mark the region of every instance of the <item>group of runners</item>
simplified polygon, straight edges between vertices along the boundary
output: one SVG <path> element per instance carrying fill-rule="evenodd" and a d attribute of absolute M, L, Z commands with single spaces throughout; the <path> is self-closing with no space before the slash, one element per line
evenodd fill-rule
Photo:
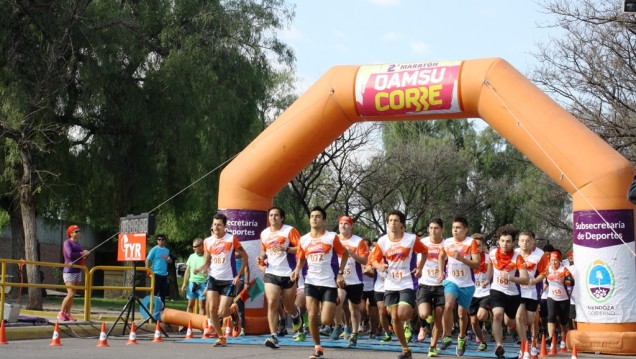
<path fill-rule="evenodd" d="M 468 235 L 469 227 L 465 217 L 453 217 L 450 238 L 443 239 L 444 224 L 441 218 L 432 218 L 428 224 L 428 236 L 423 238 L 405 231 L 406 217 L 399 209 L 387 213 L 387 233 L 373 243 L 354 234 L 354 220 L 347 216 L 338 217 L 338 233 L 326 230 L 327 214 L 322 207 L 311 208 L 309 219 L 310 232 L 302 236 L 296 228 L 285 224 L 285 212 L 281 207 L 271 207 L 267 213 L 270 226 L 261 233 L 261 252 L 256 259 L 257 264 L 263 269 L 270 335 L 265 342 L 266 347 L 279 349 L 280 321 L 280 308 L 291 317 L 295 341 L 305 341 L 307 329 L 315 346 L 309 359 L 322 358 L 325 352 L 321 344 L 321 332 L 337 340 L 345 330 L 349 347 L 356 347 L 363 315 L 368 318 L 371 338 L 379 327 L 383 333 L 378 340 L 391 341 L 394 334 L 403 349 L 397 359 L 412 358 L 409 344 L 414 334 L 414 327 L 420 326 L 417 341 L 424 341 L 429 326 L 431 336 L 428 357 L 434 357 L 454 344 L 457 357 L 466 351 L 467 333 L 470 324 L 478 342 L 478 351 L 489 350 L 482 329 L 484 321 L 490 320 L 496 358 L 504 358 L 503 336 L 504 326 L 516 330 L 519 337 L 525 338 L 528 330 L 532 340 L 538 337 L 539 326 L 537 313 L 542 294 L 546 285 L 549 336 L 554 337 L 557 323 L 561 325 L 561 347 L 564 347 L 570 312 L 569 286 L 573 285 L 573 274 L 563 265 L 559 251 L 547 253 L 537 247 L 534 233 L 530 231 L 519 232 L 511 225 L 500 227 L 496 235 L 498 247 L 488 250 L 483 234 Z M 216 214 L 212 223 L 212 235 L 204 240 L 204 262 L 195 272 L 208 271 L 207 292 L 208 321 L 217 333 L 222 333 L 219 318 L 229 316 L 233 296 L 232 289 L 240 284 L 241 278 L 247 267 L 248 257 L 239 240 L 225 229 L 227 218 L 222 214 Z M 226 346 L 226 338 L 221 334 L 213 346 Z M 455 321 L 458 325 L 456 339 L 451 336 Z M 536 340 L 532 341 L 532 351 L 537 351 Z M 237 257 L 242 259 L 240 268 L 235 263 Z M 518 239 L 518 249 L 513 245 Z"/>

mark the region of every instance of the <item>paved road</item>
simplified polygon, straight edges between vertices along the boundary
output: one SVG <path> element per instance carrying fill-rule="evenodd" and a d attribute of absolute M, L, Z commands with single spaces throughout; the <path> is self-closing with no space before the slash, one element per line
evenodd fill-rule
<path fill-rule="evenodd" d="M 139 336 L 138 345 L 128 346 L 126 337 L 111 337 L 108 340 L 109 347 L 96 347 L 97 338 L 62 338 L 62 346 L 56 347 L 49 346 L 50 340 L 24 340 L 12 341 L 7 345 L 0 345 L 0 358 L 69 359 L 69 358 L 112 359 L 181 358 L 193 359 L 200 358 L 230 358 L 239 359 L 244 358 L 277 359 L 308 358 L 311 348 L 296 346 L 284 346 L 277 350 L 273 350 L 260 345 L 245 345 L 231 344 L 223 348 L 213 348 L 207 343 L 183 343 L 181 338 L 167 338 L 161 343 L 154 343 L 150 336 Z M 326 348 L 325 358 L 348 359 L 360 358 L 369 359 L 387 359 L 397 357 L 397 352 L 374 350 Z M 578 358 L 591 358 L 608 357 L 587 354 L 581 354 Z M 572 358 L 569 352 L 552 358 L 567 359 Z M 414 358 L 427 358 L 425 354 L 414 353 Z M 263 339 L 255 337 L 254 339 L 259 341 Z M 480 358 L 466 356 L 463 358 Z M 449 358 L 454 356 L 440 356 Z"/>

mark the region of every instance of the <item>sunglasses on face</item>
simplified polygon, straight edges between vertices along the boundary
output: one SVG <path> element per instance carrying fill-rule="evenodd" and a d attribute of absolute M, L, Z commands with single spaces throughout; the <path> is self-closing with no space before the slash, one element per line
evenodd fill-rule
<path fill-rule="evenodd" d="M 76 230 L 71 233 L 80 233 L 80 230 Z"/>

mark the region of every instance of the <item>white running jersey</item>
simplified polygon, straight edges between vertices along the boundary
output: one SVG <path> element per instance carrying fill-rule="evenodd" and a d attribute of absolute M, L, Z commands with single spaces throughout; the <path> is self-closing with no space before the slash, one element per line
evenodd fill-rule
<path fill-rule="evenodd" d="M 550 265 L 547 272 L 548 288 L 548 298 L 551 298 L 556 301 L 564 301 L 569 300 L 568 292 L 566 292 L 566 288 L 562 282 L 566 276 L 570 275 L 570 271 L 565 267 L 561 265 L 558 269 L 555 269 Z"/>
<path fill-rule="evenodd" d="M 490 295 L 490 291 L 491 287 L 490 278 L 487 278 L 487 274 L 488 266 L 490 263 L 490 258 L 488 254 L 482 252 L 480 255 L 480 267 L 477 269 L 473 269 L 473 273 L 475 282 L 475 292 L 473 296 L 475 298 L 482 298 Z"/>
<path fill-rule="evenodd" d="M 439 266 L 438 268 L 438 257 L 442 250 L 444 241 L 443 239 L 438 243 L 432 243 L 430 237 L 427 236 L 420 240 L 427 247 L 428 251 L 426 257 L 426 261 L 423 268 L 422 275 L 417 282 L 422 285 L 435 286 L 439 286 L 443 284 L 438 281 Z M 423 254 L 418 254 L 418 263 L 421 259 Z"/>
<path fill-rule="evenodd" d="M 358 263 L 349 255 L 347 263 L 343 270 L 343 275 L 346 285 L 352 285 L 361 284 L 363 278 L 362 265 Z M 352 235 L 349 239 L 343 239 L 341 235 L 339 237 L 341 244 L 349 251 L 364 257 L 368 257 L 369 253 L 366 244 L 362 238 L 356 235 Z M 341 254 L 338 258 L 341 263 Z"/>
<path fill-rule="evenodd" d="M 519 285 L 513 282 L 508 280 L 508 276 L 513 277 L 522 269 L 526 268 L 525 262 L 522 256 L 513 251 L 507 254 L 501 251 L 498 247 L 490 252 L 490 258 L 493 269 L 493 282 L 490 289 L 496 290 L 510 296 L 520 295 Z"/>
<path fill-rule="evenodd" d="M 235 250 L 241 247 L 241 245 L 238 238 L 230 233 L 226 233 L 221 239 L 213 235 L 205 239 L 203 244 L 205 249 L 210 255 L 210 264 L 208 274 L 211 277 L 217 280 L 232 280 L 237 276 Z"/>
<path fill-rule="evenodd" d="M 289 225 L 284 225 L 277 231 L 272 231 L 270 226 L 261 232 L 260 241 L 261 239 L 261 248 L 266 251 L 267 257 L 267 266 L 265 272 L 274 275 L 284 277 L 289 277 L 296 266 L 296 255 L 273 249 L 277 246 L 290 247 L 297 247 L 300 236 L 299 230 Z"/>
<path fill-rule="evenodd" d="M 345 250 L 336 234 L 325 230 L 319 237 L 312 237 L 311 232 L 301 237 L 297 255 L 299 260 L 305 258 L 308 269 L 305 278 L 305 284 L 310 284 L 315 286 L 319 286 L 337 288 L 336 279 L 339 268 L 338 254 L 342 254 Z"/>
<path fill-rule="evenodd" d="M 384 291 L 397 291 L 405 289 L 417 289 L 418 278 L 412 274 L 412 270 L 417 267 L 417 253 L 427 254 L 427 249 L 415 234 L 408 233 L 404 233 L 401 239 L 393 240 L 389 239 L 389 234 L 383 236 L 379 239 L 373 252 L 370 257 L 371 261 L 379 262 L 383 261 L 388 264 L 386 278 L 384 284 Z"/>
<path fill-rule="evenodd" d="M 452 257 L 452 253 L 457 252 L 462 256 L 468 260 L 472 260 L 472 255 L 480 252 L 476 241 L 474 241 L 472 237 L 467 237 L 461 241 L 457 241 L 453 236 L 444 240 L 443 251 L 447 254 L 446 273 L 446 279 L 455 283 L 460 288 L 475 286 L 472 270 L 469 266 Z"/>
<path fill-rule="evenodd" d="M 374 292 L 379 293 L 384 293 L 385 289 L 384 290 L 384 285 L 386 278 L 387 272 L 382 272 L 375 270 L 374 282 L 374 286 L 373 288 Z M 384 261 L 383 261 L 379 263 L 384 263 Z"/>
<path fill-rule="evenodd" d="M 521 255 L 526 263 L 526 267 L 528 274 L 530 280 L 535 279 L 538 275 L 543 274 L 545 275 L 549 263 L 549 259 L 541 249 L 537 248 L 528 256 L 522 256 L 520 247 L 514 250 Z M 520 285 L 521 293 L 521 297 L 535 300 L 539 299 L 543 286 L 543 282 L 532 285 Z"/>

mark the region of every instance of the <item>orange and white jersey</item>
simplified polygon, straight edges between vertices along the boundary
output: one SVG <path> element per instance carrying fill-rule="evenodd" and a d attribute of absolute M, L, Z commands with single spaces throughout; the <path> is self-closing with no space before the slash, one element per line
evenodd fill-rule
<path fill-rule="evenodd" d="M 513 282 L 508 280 L 508 277 L 515 277 L 520 269 L 525 269 L 526 265 L 522 256 L 515 252 L 505 253 L 498 248 L 490 251 L 490 259 L 493 269 L 493 280 L 491 285 L 491 289 L 501 292 L 507 295 L 520 295 L 519 285 Z"/>
<path fill-rule="evenodd" d="M 336 234 L 325 230 L 319 237 L 313 237 L 310 232 L 300 238 L 300 243 L 297 254 L 298 259 L 306 259 L 307 266 L 307 270 L 305 278 L 305 284 L 310 284 L 315 286 L 319 286 L 337 288 L 336 279 L 339 267 L 338 255 L 342 255 L 345 250 Z"/>
<path fill-rule="evenodd" d="M 480 255 L 480 265 L 478 269 L 473 269 L 473 273 L 476 287 L 473 297 L 478 298 L 482 298 L 490 295 L 490 290 L 491 286 L 490 282 L 490 278 L 487 277 L 488 266 L 490 263 L 490 258 L 487 254 L 482 252 Z"/>
<path fill-rule="evenodd" d="M 343 274 L 346 285 L 354 285 L 362 283 L 363 277 L 362 265 L 358 263 L 350 256 L 348 259 L 347 263 L 343 270 Z M 345 248 L 347 250 L 360 256 L 368 257 L 369 252 L 365 242 L 358 235 L 353 235 L 349 238 L 345 239 L 339 235 L 340 242 Z M 339 255 L 339 263 L 341 260 L 341 255 Z"/>
<path fill-rule="evenodd" d="M 378 241 L 374 250 L 369 259 L 373 262 L 380 262 L 384 261 L 388 265 L 384 287 L 384 291 L 397 291 L 405 289 L 417 289 L 418 278 L 412 274 L 412 270 L 417 267 L 417 253 L 427 254 L 428 250 L 415 234 L 408 233 L 404 233 L 401 239 L 391 240 L 388 235 L 382 236 Z"/>
<path fill-rule="evenodd" d="M 519 247 L 514 250 L 521 255 L 526 263 L 526 268 L 528 273 L 529 279 L 533 279 L 541 274 L 545 275 L 549 264 L 549 257 L 545 255 L 544 251 L 538 248 L 536 248 L 529 256 L 523 256 Z M 520 285 L 521 293 L 521 297 L 538 300 L 543 287 L 543 283 L 537 283 L 533 285 Z"/>
<path fill-rule="evenodd" d="M 471 237 L 467 237 L 463 240 L 457 241 L 453 236 L 444 241 L 443 252 L 448 255 L 446 267 L 446 279 L 453 282 L 460 288 L 474 286 L 474 280 L 472 270 L 469 266 L 452 257 L 452 253 L 457 252 L 463 257 L 468 260 L 472 260 L 472 254 L 479 253 L 479 248 L 477 242 Z"/>
<path fill-rule="evenodd" d="M 217 280 L 233 280 L 237 274 L 235 252 L 237 248 L 242 248 L 238 238 L 230 233 L 226 233 L 221 239 L 213 235 L 204 240 L 204 248 L 210 255 L 210 264 L 208 274 L 210 276 Z"/>
<path fill-rule="evenodd" d="M 439 255 L 442 250 L 444 241 L 443 239 L 438 243 L 432 243 L 430 237 L 427 236 L 420 240 L 427 247 L 428 251 L 426 255 L 426 261 L 423 268 L 422 276 L 419 278 L 418 283 L 422 285 L 435 286 L 439 286 L 443 284 L 438 281 L 438 275 L 439 271 L 438 264 L 438 259 Z M 423 254 L 418 254 L 418 263 L 421 259 Z"/>
<path fill-rule="evenodd" d="M 374 292 L 382 293 L 385 291 L 384 286 L 384 284 L 386 280 L 387 272 L 382 272 L 375 270 L 374 282 L 374 286 L 373 288 Z M 384 264 L 384 261 L 379 262 Z M 371 258 L 369 258 L 369 261 L 371 261 Z"/>
<path fill-rule="evenodd" d="M 547 271 L 548 289 L 548 298 L 551 298 L 556 301 L 562 301 L 569 300 L 569 297 L 565 287 L 562 281 L 565 277 L 571 274 L 567 268 L 560 264 L 559 268 L 555 269 L 550 265 Z"/>
<path fill-rule="evenodd" d="M 270 227 L 262 231 L 260 236 L 262 249 L 266 251 L 267 257 L 267 266 L 265 272 L 276 276 L 289 277 L 296 266 L 296 255 L 277 250 L 277 246 L 288 247 L 297 247 L 300 239 L 300 232 L 295 228 L 288 225 L 283 225 L 278 231 L 272 231 Z"/>

